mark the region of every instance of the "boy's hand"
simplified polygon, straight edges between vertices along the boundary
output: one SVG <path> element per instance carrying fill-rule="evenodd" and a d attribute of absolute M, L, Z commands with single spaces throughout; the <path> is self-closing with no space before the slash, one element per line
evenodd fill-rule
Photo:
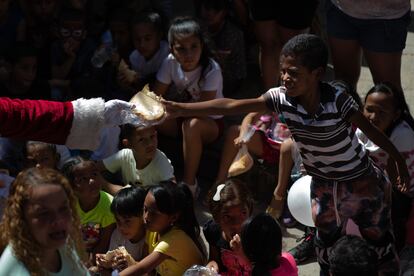
<path fill-rule="evenodd" d="M 181 103 L 171 101 L 161 100 L 161 102 L 165 107 L 166 113 L 166 119 L 171 119 L 183 116 L 184 114 L 183 108 L 181 107 Z"/>
<path fill-rule="evenodd" d="M 211 261 L 205 266 L 208 268 L 213 271 L 217 273 L 219 272 L 219 268 L 217 262 L 215 261 Z"/>
<path fill-rule="evenodd" d="M 245 142 L 240 135 L 239 137 L 235 138 L 234 141 L 234 145 L 239 148 L 244 144 L 245 144 Z"/>
<path fill-rule="evenodd" d="M 398 190 L 403 193 L 407 191 L 408 190 L 408 186 L 410 182 L 409 174 L 407 166 L 405 160 L 401 159 L 403 160 L 397 161 L 397 164 L 399 175 L 397 178 L 397 186 Z"/>
<path fill-rule="evenodd" d="M 266 212 L 272 216 L 273 218 L 278 219 L 281 215 L 283 211 L 284 205 L 284 197 L 276 197 L 274 196 L 271 201 L 271 202 L 266 210 Z"/>

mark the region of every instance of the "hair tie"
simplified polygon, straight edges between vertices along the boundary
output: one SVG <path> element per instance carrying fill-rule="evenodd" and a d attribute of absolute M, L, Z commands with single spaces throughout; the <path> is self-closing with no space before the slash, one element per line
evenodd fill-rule
<path fill-rule="evenodd" d="M 214 194 L 213 199 L 215 201 L 220 201 L 221 197 L 220 199 L 220 194 L 222 190 L 225 186 L 225 184 L 222 184 L 218 185 L 216 189 L 216 193 Z"/>

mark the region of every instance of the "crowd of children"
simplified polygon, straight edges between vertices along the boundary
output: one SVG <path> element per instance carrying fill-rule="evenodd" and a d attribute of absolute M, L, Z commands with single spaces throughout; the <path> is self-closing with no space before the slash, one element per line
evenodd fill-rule
<path fill-rule="evenodd" d="M 366 41 L 361 44 L 371 66 L 378 65 L 379 69 L 373 72 L 375 84 L 367 93 L 362 105 L 355 89 L 357 78 L 354 72 L 350 75 L 339 56 L 342 46 L 332 50 L 335 73 L 349 83 L 323 82 L 329 50 L 320 36 L 309 33 L 319 1 L 296 0 L 282 5 L 267 1 L 193 0 L 197 17 L 181 16 L 172 18 L 172 1 L 19 0 L 0 3 L 0 92 L 0 124 L 0 181 L 0 275 L 143 275 L 181 275 L 193 265 L 200 265 L 222 275 L 298 275 L 298 263 L 315 253 L 322 275 L 348 275 L 363 272 L 368 275 L 395 275 L 414 271 L 409 259 L 414 248 L 414 180 L 413 156 L 414 122 L 402 92 L 399 76 L 386 77 L 382 65 L 388 60 L 397 64 L 405 42 L 406 15 L 403 0 L 395 18 L 387 16 L 383 1 L 377 6 L 383 20 L 396 19 L 393 26 L 400 29 L 398 44 L 376 48 Z M 309 199 L 315 228 L 307 231 L 305 256 L 303 244 L 288 252 L 282 250 L 282 213 L 286 213 L 286 199 L 290 183 L 305 174 L 312 176 Z M 275 190 L 270 202 L 257 202 L 243 177 L 230 177 L 229 170 L 241 148 L 273 169 Z M 133 104 L 127 102 L 147 84 L 161 99 L 167 114 L 156 124 L 143 124 L 131 111 Z M 346 25 L 332 18 L 333 12 L 361 24 L 371 19 L 349 5 L 350 0 L 341 5 L 327 0 L 329 45 L 333 48 L 340 41 L 353 41 L 353 36 L 345 33 Z M 247 98 L 239 92 L 247 75 L 247 58 L 254 44 L 258 44 L 263 91 L 253 91 L 256 98 Z M 211 170 L 208 188 L 199 184 L 203 153 L 212 144 L 220 147 L 219 171 Z M 201 226 L 196 216 L 195 203 L 207 205 L 211 218 Z M 357 225 L 360 238 L 346 235 L 345 228 L 350 219 Z M 246 115 L 238 125 L 228 126 L 227 115 Z M 183 149 L 168 149 L 168 138 L 179 142 Z M 206 198 L 199 197 L 201 187 L 207 190 Z M 302 12 L 296 12 L 296 5 L 303 5 Z"/>

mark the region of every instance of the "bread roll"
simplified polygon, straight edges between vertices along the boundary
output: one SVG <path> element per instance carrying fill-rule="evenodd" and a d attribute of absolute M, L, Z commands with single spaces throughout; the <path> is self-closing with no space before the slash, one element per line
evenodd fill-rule
<path fill-rule="evenodd" d="M 131 98 L 130 103 L 134 103 L 136 107 L 134 111 L 137 116 L 146 121 L 153 122 L 162 119 L 165 114 L 165 109 L 161 101 L 162 98 L 158 96 L 153 92 L 149 90 L 148 85 L 146 85 L 141 91 L 136 94 Z"/>

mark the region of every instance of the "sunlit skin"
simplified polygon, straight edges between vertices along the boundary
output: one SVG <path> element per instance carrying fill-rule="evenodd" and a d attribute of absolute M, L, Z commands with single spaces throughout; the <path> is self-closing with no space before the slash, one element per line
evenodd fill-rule
<path fill-rule="evenodd" d="M 364 106 L 363 114 L 367 119 L 379 129 L 384 132 L 388 129 L 395 120 L 400 116 L 400 112 L 395 109 L 393 96 L 392 95 L 380 92 L 373 92 L 367 96 Z"/>
<path fill-rule="evenodd" d="M 141 23 L 133 25 L 132 31 L 133 45 L 146 60 L 150 60 L 159 49 L 160 47 L 161 33 L 157 31 L 151 23 Z"/>
<path fill-rule="evenodd" d="M 127 139 L 123 139 L 123 145 L 129 148 L 133 151 L 137 165 L 137 169 L 142 169 L 146 167 L 153 159 L 156 152 L 158 146 L 157 133 L 154 127 L 142 129 L 136 128 L 131 138 Z"/>
<path fill-rule="evenodd" d="M 59 158 L 58 154 L 52 150 L 49 146 L 42 144 L 33 144 L 27 146 L 26 166 L 29 167 L 47 168 L 56 169 Z"/>
<path fill-rule="evenodd" d="M 68 236 L 71 223 L 71 211 L 68 198 L 62 187 L 58 185 L 48 184 L 33 186 L 30 192 L 30 199 L 26 204 L 24 210 L 24 215 L 30 232 L 38 244 L 42 247 L 49 250 L 54 250 L 59 248 L 65 244 Z"/>
<path fill-rule="evenodd" d="M 196 36 L 193 35 L 185 37 L 177 39 L 177 37 L 172 44 L 172 52 L 184 71 L 190 71 L 194 70 L 198 67 L 203 47 L 201 40 Z"/>
<path fill-rule="evenodd" d="M 144 204 L 144 221 L 146 228 L 150 231 L 159 233 L 161 235 L 169 231 L 176 220 L 178 215 L 170 215 L 161 213 L 158 209 L 155 198 L 151 192 L 148 192 L 145 199 Z"/>
<path fill-rule="evenodd" d="M 319 81 L 321 76 L 323 73 L 323 68 L 320 67 L 313 70 L 311 70 L 301 64 L 300 59 L 295 57 L 282 55 L 280 59 L 280 69 L 282 85 L 286 87 L 286 94 L 290 97 L 295 97 L 300 104 L 306 109 L 308 113 L 314 113 L 319 105 L 320 101 Z"/>

